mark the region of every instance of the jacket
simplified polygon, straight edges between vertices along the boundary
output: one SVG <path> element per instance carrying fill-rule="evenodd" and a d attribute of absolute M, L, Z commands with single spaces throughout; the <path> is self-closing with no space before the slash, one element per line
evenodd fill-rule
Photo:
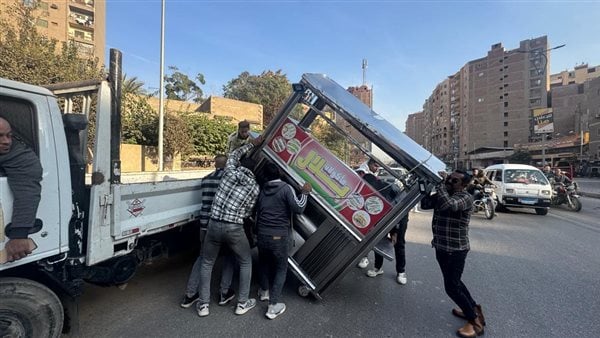
<path fill-rule="evenodd" d="M 287 236 L 291 225 L 291 217 L 293 213 L 302 213 L 306 207 L 307 201 L 307 195 L 303 194 L 298 199 L 293 187 L 279 179 L 267 182 L 264 186 L 259 196 L 257 204 L 257 227 L 258 235 Z"/>

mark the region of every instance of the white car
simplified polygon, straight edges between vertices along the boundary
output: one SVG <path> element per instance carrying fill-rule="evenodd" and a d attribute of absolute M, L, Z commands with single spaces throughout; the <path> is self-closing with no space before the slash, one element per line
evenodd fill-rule
<path fill-rule="evenodd" d="M 529 208 L 533 208 L 538 215 L 547 215 L 550 204 L 552 193 L 552 186 L 544 174 L 539 169 L 529 165 L 513 164 L 496 164 L 488 167 L 484 169 L 485 174 L 496 186 L 495 191 L 498 203 L 498 208 L 501 209 L 508 207 Z"/>

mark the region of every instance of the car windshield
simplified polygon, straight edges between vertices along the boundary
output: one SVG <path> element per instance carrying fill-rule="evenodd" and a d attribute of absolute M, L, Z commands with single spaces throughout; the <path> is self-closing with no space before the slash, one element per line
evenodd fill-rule
<path fill-rule="evenodd" d="M 547 179 L 541 171 L 532 169 L 506 169 L 505 172 L 505 182 L 508 183 L 540 184 L 543 185 L 549 184 Z"/>

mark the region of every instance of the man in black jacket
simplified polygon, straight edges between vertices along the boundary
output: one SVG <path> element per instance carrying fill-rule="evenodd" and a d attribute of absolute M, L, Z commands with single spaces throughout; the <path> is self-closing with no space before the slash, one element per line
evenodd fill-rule
<path fill-rule="evenodd" d="M 264 175 L 266 182 L 258 198 L 257 207 L 257 231 L 259 258 L 259 282 L 260 286 L 259 295 L 260 300 L 269 300 L 268 310 L 266 314 L 266 318 L 273 319 L 285 311 L 286 307 L 279 299 L 285 282 L 287 271 L 288 246 L 290 237 L 291 225 L 291 218 L 293 213 L 303 213 L 307 203 L 307 195 L 313 190 L 308 182 L 304 184 L 300 198 L 297 197 L 294 188 L 281 180 L 278 167 L 272 163 L 267 163 L 264 170 Z"/>
<path fill-rule="evenodd" d="M 0 170 L 7 178 L 8 183 L 14 197 L 13 204 L 12 221 L 6 228 L 5 232 L 9 239 L 5 246 L 7 261 L 11 262 L 25 257 L 32 252 L 32 241 L 28 240 L 29 233 L 33 230 L 36 218 L 37 209 L 41 198 L 42 167 L 38 158 L 34 152 L 24 144 L 18 141 L 13 142 L 13 135 L 10 123 L 5 118 L 0 118 Z"/>

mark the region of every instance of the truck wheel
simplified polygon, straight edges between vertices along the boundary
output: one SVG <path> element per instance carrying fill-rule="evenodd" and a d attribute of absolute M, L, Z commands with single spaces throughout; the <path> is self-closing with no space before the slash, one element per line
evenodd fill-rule
<path fill-rule="evenodd" d="M 536 208 L 535 210 L 537 215 L 546 215 L 548 213 L 548 209 L 546 208 Z"/>
<path fill-rule="evenodd" d="M 56 294 L 44 285 L 31 280 L 10 277 L 12 278 L 0 278 L 0 337 L 59 337 L 62 331 L 64 316 L 62 304 Z"/>

